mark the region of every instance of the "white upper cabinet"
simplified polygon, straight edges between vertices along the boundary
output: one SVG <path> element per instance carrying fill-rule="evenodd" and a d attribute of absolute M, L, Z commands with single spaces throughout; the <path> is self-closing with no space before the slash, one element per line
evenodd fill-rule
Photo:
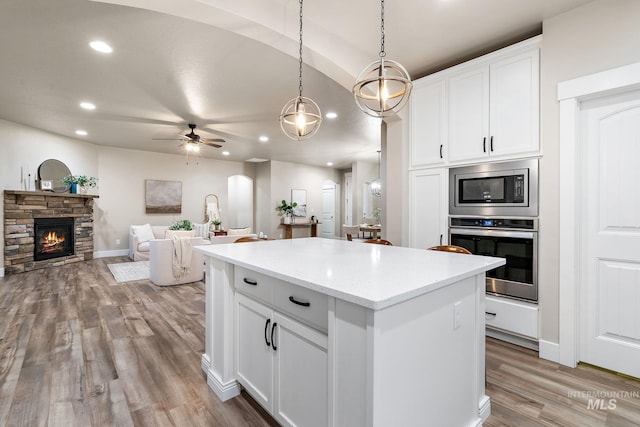
<path fill-rule="evenodd" d="M 411 100 L 410 169 L 497 159 L 503 160 L 539 154 L 539 36 L 415 81 Z"/>
<path fill-rule="evenodd" d="M 490 148 L 490 155 L 506 155 L 530 153 L 537 153 L 539 149 L 539 50 L 535 49 L 512 57 L 497 61 L 490 66 L 490 109 L 489 113 L 490 121 L 489 129 L 493 144 Z"/>
<path fill-rule="evenodd" d="M 447 143 L 446 79 L 433 80 L 429 79 L 424 79 L 415 82 L 411 97 L 411 133 L 410 154 L 411 168 L 433 165 L 442 164 L 446 161 Z"/>
<path fill-rule="evenodd" d="M 502 53 L 489 62 L 462 68 L 449 77 L 449 160 L 453 162 L 480 159 L 484 159 L 490 156 L 507 158 L 539 152 L 539 50 L 536 48 L 515 54 Z"/>
<path fill-rule="evenodd" d="M 469 159 L 482 157 L 487 155 L 488 146 L 487 141 L 489 130 L 489 66 L 483 66 L 467 70 L 449 78 L 449 135 L 450 147 L 449 156 L 452 161 Z"/>

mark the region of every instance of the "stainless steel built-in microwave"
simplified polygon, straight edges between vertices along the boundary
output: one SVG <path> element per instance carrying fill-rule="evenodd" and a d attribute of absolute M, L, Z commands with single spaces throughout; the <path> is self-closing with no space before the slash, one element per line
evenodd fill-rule
<path fill-rule="evenodd" d="M 450 215 L 495 216 L 538 216 L 538 159 L 523 160 L 495 163 L 489 163 L 450 169 L 450 178 L 449 211 Z"/>

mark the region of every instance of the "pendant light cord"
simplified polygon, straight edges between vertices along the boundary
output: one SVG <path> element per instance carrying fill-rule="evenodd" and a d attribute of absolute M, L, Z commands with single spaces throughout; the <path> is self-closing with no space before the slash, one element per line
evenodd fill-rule
<path fill-rule="evenodd" d="M 381 49 L 379 55 L 382 59 L 386 56 L 385 47 L 385 37 L 384 6 L 384 0 L 381 0 Z"/>
<path fill-rule="evenodd" d="M 303 0 L 298 1 L 300 5 L 299 14 L 299 23 L 300 21 L 299 28 L 299 97 L 302 98 L 303 88 L 302 80 L 303 66 Z"/>

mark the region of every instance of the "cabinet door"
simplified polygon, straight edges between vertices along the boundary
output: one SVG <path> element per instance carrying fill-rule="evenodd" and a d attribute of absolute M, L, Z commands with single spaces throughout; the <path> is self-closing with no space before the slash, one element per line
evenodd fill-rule
<path fill-rule="evenodd" d="M 412 171 L 410 177 L 410 247 L 425 249 L 434 246 L 447 243 L 447 187 L 448 176 L 445 169 L 429 169 L 431 170 Z"/>
<path fill-rule="evenodd" d="M 236 294 L 236 379 L 244 386 L 248 393 L 266 409 L 271 411 L 273 407 L 272 401 L 273 391 L 273 357 L 270 345 L 272 321 L 272 312 L 270 308 L 240 294 Z"/>
<path fill-rule="evenodd" d="M 490 146 L 491 156 L 533 153 L 539 152 L 539 51 L 537 49 L 495 62 L 490 67 L 490 100 L 490 133 L 491 137 Z"/>
<path fill-rule="evenodd" d="M 326 427 L 328 423 L 328 370 L 327 335 L 291 319 L 276 312 L 274 316 L 274 321 L 277 325 L 274 339 L 275 351 L 274 417 L 282 424 L 286 426 L 311 426 Z"/>
<path fill-rule="evenodd" d="M 411 96 L 411 134 L 410 151 L 411 167 L 417 167 L 444 163 L 445 159 L 447 136 L 446 87 L 446 80 L 442 80 L 424 83 L 416 81 Z"/>
<path fill-rule="evenodd" d="M 489 67 L 485 65 L 463 71 L 449 79 L 448 84 L 449 136 L 449 161 L 457 161 L 471 159 L 484 158 L 488 155 L 489 113 Z"/>

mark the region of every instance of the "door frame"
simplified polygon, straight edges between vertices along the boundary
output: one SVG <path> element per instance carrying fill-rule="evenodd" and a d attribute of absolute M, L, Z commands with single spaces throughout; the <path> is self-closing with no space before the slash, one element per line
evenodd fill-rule
<path fill-rule="evenodd" d="M 580 134 L 580 123 L 581 101 L 598 98 L 618 93 L 640 89 L 640 62 L 558 83 L 558 99 L 560 106 L 560 181 L 559 194 L 560 198 L 559 215 L 559 340 L 557 357 L 544 357 L 574 368 L 579 360 L 579 322 L 580 262 L 581 254 L 580 229 L 582 221 L 581 209 L 583 198 L 583 188 L 580 182 L 585 151 Z"/>

